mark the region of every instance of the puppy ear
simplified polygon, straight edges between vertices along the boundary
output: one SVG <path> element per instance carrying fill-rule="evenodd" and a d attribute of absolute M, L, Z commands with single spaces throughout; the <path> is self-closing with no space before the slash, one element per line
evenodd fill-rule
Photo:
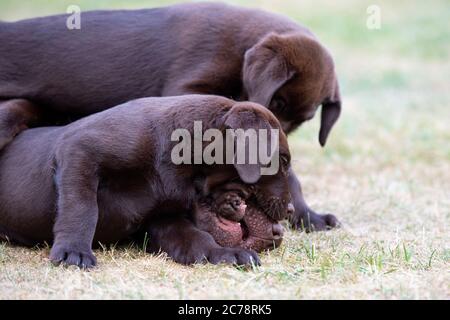
<path fill-rule="evenodd" d="M 339 88 L 337 80 L 335 80 L 334 91 L 333 97 L 322 103 L 321 118 L 321 122 L 319 134 L 319 141 L 322 147 L 326 145 L 327 138 L 333 126 L 339 118 L 341 111 L 341 102 Z"/>
<path fill-rule="evenodd" d="M 236 164 L 234 165 L 242 181 L 247 184 L 253 184 L 257 182 L 260 179 L 261 175 L 261 167 L 257 164 Z"/>
<path fill-rule="evenodd" d="M 250 108 L 247 108 L 237 104 L 225 115 L 224 127 L 227 129 L 231 129 L 235 130 L 240 129 L 246 130 L 251 129 L 267 129 L 269 133 L 271 126 L 260 116 L 256 112 Z M 261 165 L 257 154 L 256 163 L 250 163 L 250 150 L 252 149 L 250 145 L 250 139 L 244 139 L 245 163 L 238 163 L 236 153 L 233 164 L 241 180 L 247 184 L 254 184 L 261 178 Z M 235 151 L 237 148 L 237 137 L 234 137 Z"/>
<path fill-rule="evenodd" d="M 248 100 L 262 105 L 268 107 L 276 91 L 289 80 L 292 78 L 295 73 L 289 66 L 285 58 L 277 50 L 277 44 L 283 39 L 275 34 L 270 34 L 257 44 L 245 52 L 243 71 L 243 84 L 248 96 Z"/>

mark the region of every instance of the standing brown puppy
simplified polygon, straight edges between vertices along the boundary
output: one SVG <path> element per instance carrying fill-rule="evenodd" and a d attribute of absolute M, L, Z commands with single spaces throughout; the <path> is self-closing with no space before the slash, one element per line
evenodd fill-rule
<path fill-rule="evenodd" d="M 100 11 L 81 13 L 81 30 L 68 30 L 66 26 L 67 16 L 63 15 L 0 24 L 0 100 L 22 98 L 45 107 L 48 114 L 74 118 L 91 114 L 135 98 L 147 96 L 166 96 L 193 93 L 213 94 L 261 103 L 275 113 L 287 134 L 313 117 L 319 105 L 322 105 L 321 126 L 319 134 L 319 142 L 324 145 L 330 131 L 340 114 L 341 102 L 332 57 L 311 32 L 286 17 L 262 11 L 214 3 L 190 3 L 154 9 L 133 11 Z M 316 215 L 304 202 L 298 180 L 291 171 L 291 190 L 296 211 L 291 220 L 294 226 L 320 230 L 334 227 L 338 221 L 331 215 Z M 12 122 L 8 114 L 12 109 L 16 114 L 27 114 L 20 110 L 24 104 L 17 100 L 0 108 L 0 143 L 10 141 L 16 133 L 28 125 L 35 117 L 15 117 Z"/>

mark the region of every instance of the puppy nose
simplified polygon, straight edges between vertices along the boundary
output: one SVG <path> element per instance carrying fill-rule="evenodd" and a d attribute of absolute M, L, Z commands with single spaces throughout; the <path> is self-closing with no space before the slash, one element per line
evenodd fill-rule
<path fill-rule="evenodd" d="M 284 228 L 279 224 L 273 224 L 272 229 L 273 237 L 276 238 L 282 238 L 284 233 Z"/>
<path fill-rule="evenodd" d="M 295 211 L 295 209 L 292 203 L 289 203 L 287 209 L 287 214 L 289 215 L 293 215 Z"/>

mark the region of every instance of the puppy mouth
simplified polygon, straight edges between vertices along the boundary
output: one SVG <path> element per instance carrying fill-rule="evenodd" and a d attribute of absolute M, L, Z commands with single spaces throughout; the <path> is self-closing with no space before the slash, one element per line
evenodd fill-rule
<path fill-rule="evenodd" d="M 226 232 L 228 232 L 234 234 L 242 234 L 242 238 L 243 237 L 244 231 L 243 223 L 240 222 L 243 220 L 239 221 L 234 221 L 223 217 L 219 215 L 217 217 L 219 228 Z"/>
<path fill-rule="evenodd" d="M 264 241 L 272 241 L 280 239 L 283 236 L 279 235 L 274 235 L 272 236 L 268 235 L 264 235 L 253 233 L 247 224 L 246 225 L 245 219 L 239 220 L 241 221 L 236 221 L 222 217 L 218 214 L 217 219 L 220 229 L 231 234 L 240 235 L 240 237 L 244 242 L 250 239 L 254 239 Z M 275 222 L 272 222 L 272 227 L 279 224 Z"/>
<path fill-rule="evenodd" d="M 242 236 L 242 240 L 245 242 L 250 236 L 250 231 L 246 223 L 244 222 L 246 221 L 242 221 L 241 223 L 242 233 L 243 231 Z"/>
<path fill-rule="evenodd" d="M 257 220 L 244 218 L 241 220 L 237 221 L 225 218 L 219 215 L 217 217 L 217 222 L 221 230 L 227 233 L 234 238 L 234 241 L 237 241 L 236 245 L 243 248 L 252 249 L 259 252 L 262 251 L 276 248 L 281 245 L 283 234 L 283 227 L 276 221 L 266 216 L 262 219 L 260 211 L 258 214 Z"/>
<path fill-rule="evenodd" d="M 242 243 L 238 246 L 248 249 L 252 249 L 258 252 L 262 252 L 262 251 L 274 249 L 280 246 L 283 240 L 282 235 L 276 235 L 268 236 L 270 235 L 263 236 L 255 234 L 251 234 L 247 233 L 244 237 Z"/>

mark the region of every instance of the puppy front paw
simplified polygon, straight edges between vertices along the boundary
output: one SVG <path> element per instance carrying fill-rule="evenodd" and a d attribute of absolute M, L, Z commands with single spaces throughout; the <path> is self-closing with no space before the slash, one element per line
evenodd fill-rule
<path fill-rule="evenodd" d="M 307 233 L 321 231 L 325 231 L 335 229 L 341 227 L 341 223 L 340 222 L 335 215 L 331 214 L 318 214 L 310 211 L 308 215 L 299 217 L 299 219 L 292 219 L 291 222 L 292 226 L 296 229 L 307 232 Z"/>
<path fill-rule="evenodd" d="M 91 249 L 78 249 L 77 246 L 67 245 L 63 245 L 56 244 L 51 248 L 49 259 L 54 265 L 58 265 L 62 264 L 66 266 L 75 265 L 82 269 L 87 269 L 96 266 L 97 261 Z"/>
<path fill-rule="evenodd" d="M 217 248 L 210 251 L 206 257 L 207 261 L 213 264 L 218 264 L 222 263 L 243 266 L 261 265 L 261 263 L 257 253 L 254 251 L 249 249 L 235 248 Z"/>

